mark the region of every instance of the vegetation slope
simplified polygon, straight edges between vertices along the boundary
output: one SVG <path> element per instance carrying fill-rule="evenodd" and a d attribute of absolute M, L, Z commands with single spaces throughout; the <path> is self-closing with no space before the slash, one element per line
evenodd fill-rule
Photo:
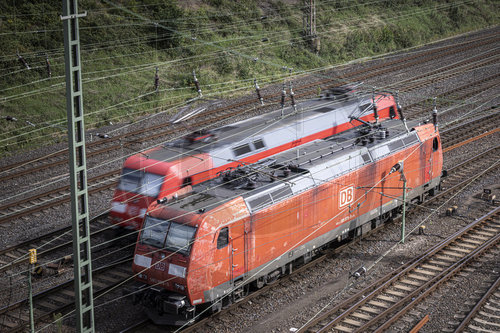
<path fill-rule="evenodd" d="M 114 122 L 132 121 L 143 115 L 169 110 L 197 96 L 191 73 L 195 70 L 205 96 L 224 97 L 251 90 L 254 77 L 262 84 L 281 81 L 288 73 L 282 68 L 293 68 L 293 73 L 313 71 L 358 58 L 367 57 L 414 46 L 453 35 L 498 24 L 498 5 L 494 0 L 459 1 L 405 0 L 316 0 L 317 35 L 322 45 L 317 53 L 303 34 L 303 1 L 211 0 L 80 0 L 78 12 L 87 12 L 87 16 L 80 19 L 81 56 L 86 128 L 96 128 Z M 0 129 L 0 154 L 5 155 L 18 149 L 65 140 L 66 114 L 63 37 L 61 14 L 62 2 L 50 0 L 0 1 Z M 156 69 L 159 77 L 157 90 L 154 83 Z M 50 64 L 50 77 L 48 72 L 47 59 Z"/>

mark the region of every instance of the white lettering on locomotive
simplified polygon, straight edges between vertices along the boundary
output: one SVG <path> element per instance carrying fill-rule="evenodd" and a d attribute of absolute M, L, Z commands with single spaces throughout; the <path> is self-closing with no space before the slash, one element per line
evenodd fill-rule
<path fill-rule="evenodd" d="M 342 189 L 339 193 L 339 208 L 343 207 L 353 202 L 354 200 L 354 186 L 349 186 L 349 187 Z"/>
<path fill-rule="evenodd" d="M 156 270 L 165 271 L 166 265 L 164 262 L 157 262 L 154 267 L 155 267 Z"/>

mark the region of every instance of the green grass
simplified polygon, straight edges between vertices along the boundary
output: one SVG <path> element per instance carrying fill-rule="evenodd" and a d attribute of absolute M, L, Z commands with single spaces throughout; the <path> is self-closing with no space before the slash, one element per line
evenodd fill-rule
<path fill-rule="evenodd" d="M 87 129 L 96 128 L 115 122 L 132 121 L 143 115 L 165 110 L 196 96 L 191 72 L 195 69 L 205 96 L 226 97 L 236 94 L 233 89 L 242 88 L 251 92 L 253 78 L 257 78 L 260 84 L 281 80 L 286 73 L 280 67 L 285 66 L 299 70 L 308 70 L 418 45 L 438 39 L 498 24 L 498 7 L 495 1 L 484 0 L 470 1 L 391 0 L 387 1 L 317 1 L 317 32 L 322 44 L 319 54 L 312 52 L 302 37 L 301 1 L 292 2 L 247 0 L 243 1 L 220 0 L 190 1 L 188 6 L 174 0 L 114 1 L 127 7 L 130 12 L 113 8 L 103 1 L 80 0 L 80 12 L 87 11 L 89 16 L 80 19 L 83 75 L 84 107 Z M 63 38 L 59 2 L 27 0 L 22 2 L 9 0 L 0 4 L 0 115 L 17 117 L 17 123 L 0 119 L 0 154 L 5 155 L 17 150 L 65 140 L 65 107 Z M 156 94 L 153 87 L 155 67 L 160 71 L 160 91 Z M 17 58 L 16 51 L 23 55 L 33 69 L 25 70 Z M 134 13 L 161 23 L 158 27 L 134 17 Z M 45 53 L 51 62 L 52 78 L 48 79 L 45 66 Z M 58 121 L 62 122 L 62 126 L 49 126 Z M 26 121 L 34 123 L 36 127 L 29 126 Z"/>

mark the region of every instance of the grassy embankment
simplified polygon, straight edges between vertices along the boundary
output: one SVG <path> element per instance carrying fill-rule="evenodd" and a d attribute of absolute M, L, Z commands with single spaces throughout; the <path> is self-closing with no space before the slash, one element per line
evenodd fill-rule
<path fill-rule="evenodd" d="M 217 0 L 195 1 L 151 0 L 113 1 L 127 7 L 127 11 L 114 8 L 105 1 L 80 0 L 80 12 L 87 11 L 88 16 L 80 20 L 81 54 L 83 68 L 84 106 L 87 128 L 95 128 L 114 122 L 134 120 L 141 116 L 166 110 L 196 96 L 191 73 L 195 69 L 205 95 L 225 98 L 239 92 L 235 89 L 251 90 L 253 77 L 261 83 L 281 81 L 285 73 L 280 67 L 287 66 L 299 70 L 309 70 L 409 47 L 453 35 L 498 24 L 498 10 L 495 1 L 484 0 L 470 1 L 391 0 L 385 1 L 317 1 L 317 32 L 321 42 L 321 51 L 315 54 L 302 39 L 301 1 L 243 1 Z M 21 148 L 65 140 L 65 114 L 64 60 L 60 2 L 27 0 L 22 2 L 11 0 L 0 3 L 0 116 L 14 116 L 17 123 L 0 119 L 0 157 Z M 160 91 L 154 92 L 153 81 L 156 66 L 160 74 Z M 16 55 L 18 51 L 32 68 L 26 70 Z M 51 63 L 52 77 L 48 77 L 45 62 L 46 55 Z M 135 14 L 160 23 L 158 27 L 139 18 Z"/>

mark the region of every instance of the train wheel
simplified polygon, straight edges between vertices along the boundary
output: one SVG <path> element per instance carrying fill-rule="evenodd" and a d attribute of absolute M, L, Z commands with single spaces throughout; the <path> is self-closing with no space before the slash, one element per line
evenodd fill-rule
<path fill-rule="evenodd" d="M 262 289 L 260 288 L 264 287 L 265 283 L 265 278 L 263 277 L 258 278 L 255 282 L 254 280 L 254 285 L 256 288 L 257 289 Z"/>
<path fill-rule="evenodd" d="M 214 302 L 211 306 L 210 310 L 213 314 L 216 313 L 220 312 L 222 309 L 222 301 L 220 300 L 216 301 L 214 301 Z"/>

